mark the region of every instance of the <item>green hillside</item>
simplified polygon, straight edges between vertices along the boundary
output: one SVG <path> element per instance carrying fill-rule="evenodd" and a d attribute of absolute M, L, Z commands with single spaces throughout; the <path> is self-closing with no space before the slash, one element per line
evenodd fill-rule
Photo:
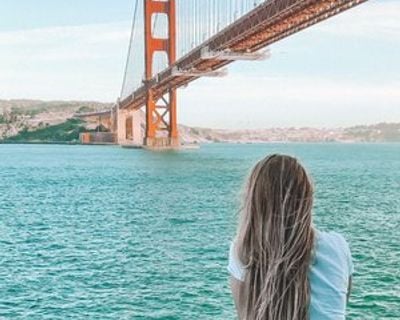
<path fill-rule="evenodd" d="M 85 123 L 78 119 L 69 119 L 63 123 L 57 125 L 49 126 L 32 131 L 27 130 L 26 128 L 21 131 L 16 135 L 8 138 L 3 141 L 8 142 L 78 142 L 80 133 L 90 131 L 85 128 Z"/>

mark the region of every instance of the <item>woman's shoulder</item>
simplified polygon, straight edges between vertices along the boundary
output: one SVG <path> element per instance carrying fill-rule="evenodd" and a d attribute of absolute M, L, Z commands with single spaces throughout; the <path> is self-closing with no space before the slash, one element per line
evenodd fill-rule
<path fill-rule="evenodd" d="M 231 243 L 229 253 L 229 258 L 228 267 L 227 267 L 230 274 L 236 279 L 240 281 L 244 281 L 244 279 L 246 271 L 244 266 L 242 262 L 240 261 L 237 249 L 237 243 L 234 239 Z"/>
<path fill-rule="evenodd" d="M 318 241 L 329 244 L 334 244 L 342 246 L 348 246 L 348 242 L 342 234 L 335 231 L 323 231 L 317 230 L 317 233 Z"/>
<path fill-rule="evenodd" d="M 345 237 L 341 234 L 337 232 L 333 231 L 317 231 L 317 255 L 325 255 L 339 263 L 341 261 L 348 266 L 349 275 L 353 274 L 353 265 L 351 253 L 349 244 Z"/>
<path fill-rule="evenodd" d="M 343 252 L 347 253 L 350 251 L 348 242 L 347 241 L 343 235 L 337 232 L 333 231 L 318 231 L 316 232 L 317 240 L 317 250 L 323 250 Z"/>

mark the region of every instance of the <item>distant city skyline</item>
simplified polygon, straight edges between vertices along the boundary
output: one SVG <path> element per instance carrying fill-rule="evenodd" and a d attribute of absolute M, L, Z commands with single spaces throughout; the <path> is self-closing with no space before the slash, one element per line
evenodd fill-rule
<path fill-rule="evenodd" d="M 201 79 L 179 92 L 179 122 L 192 126 L 220 128 L 251 128 L 303 126 L 320 127 L 338 127 L 381 122 L 400 122 L 400 11 L 400 2 L 395 0 L 372 0 L 338 16 L 288 38 L 270 47 L 272 58 L 261 62 L 238 62 L 229 66 L 229 75 L 222 79 Z M 20 0 L 16 1 L 1 1 L 0 7 L 0 99 L 89 100 L 112 102 L 116 100 L 120 92 L 129 38 L 133 1 L 84 0 L 71 5 L 70 0 Z"/>

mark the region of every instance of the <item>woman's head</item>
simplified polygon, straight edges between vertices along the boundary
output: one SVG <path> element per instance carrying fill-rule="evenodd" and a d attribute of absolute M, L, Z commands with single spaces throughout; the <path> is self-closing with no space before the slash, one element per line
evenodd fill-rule
<path fill-rule="evenodd" d="M 313 186 L 304 168 L 294 157 L 276 154 L 268 157 L 257 163 L 251 173 L 247 184 L 237 239 L 238 255 L 247 268 L 246 277 L 241 289 L 241 295 L 244 306 L 244 318 L 250 320 L 259 320 L 263 319 L 276 320 L 304 320 L 308 318 L 308 307 L 310 300 L 309 284 L 307 275 L 313 247 L 314 237 L 312 222 Z"/>

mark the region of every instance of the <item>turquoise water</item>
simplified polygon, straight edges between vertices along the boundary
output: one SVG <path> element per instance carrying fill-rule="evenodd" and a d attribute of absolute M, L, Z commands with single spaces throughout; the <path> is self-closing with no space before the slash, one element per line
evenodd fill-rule
<path fill-rule="evenodd" d="M 349 319 L 400 319 L 400 144 L 367 145 L 311 144 L 267 145 L 213 145 L 177 153 L 155 153 L 111 147 L 0 145 L 0 318 L 9 319 L 235 319 L 227 279 L 226 264 L 228 247 L 235 228 L 238 199 L 243 180 L 252 164 L 267 153 L 281 152 L 299 156 L 313 176 L 316 186 L 315 224 L 321 229 L 333 229 L 343 233 L 350 242 L 355 262 L 354 288 L 349 309 Z"/>

